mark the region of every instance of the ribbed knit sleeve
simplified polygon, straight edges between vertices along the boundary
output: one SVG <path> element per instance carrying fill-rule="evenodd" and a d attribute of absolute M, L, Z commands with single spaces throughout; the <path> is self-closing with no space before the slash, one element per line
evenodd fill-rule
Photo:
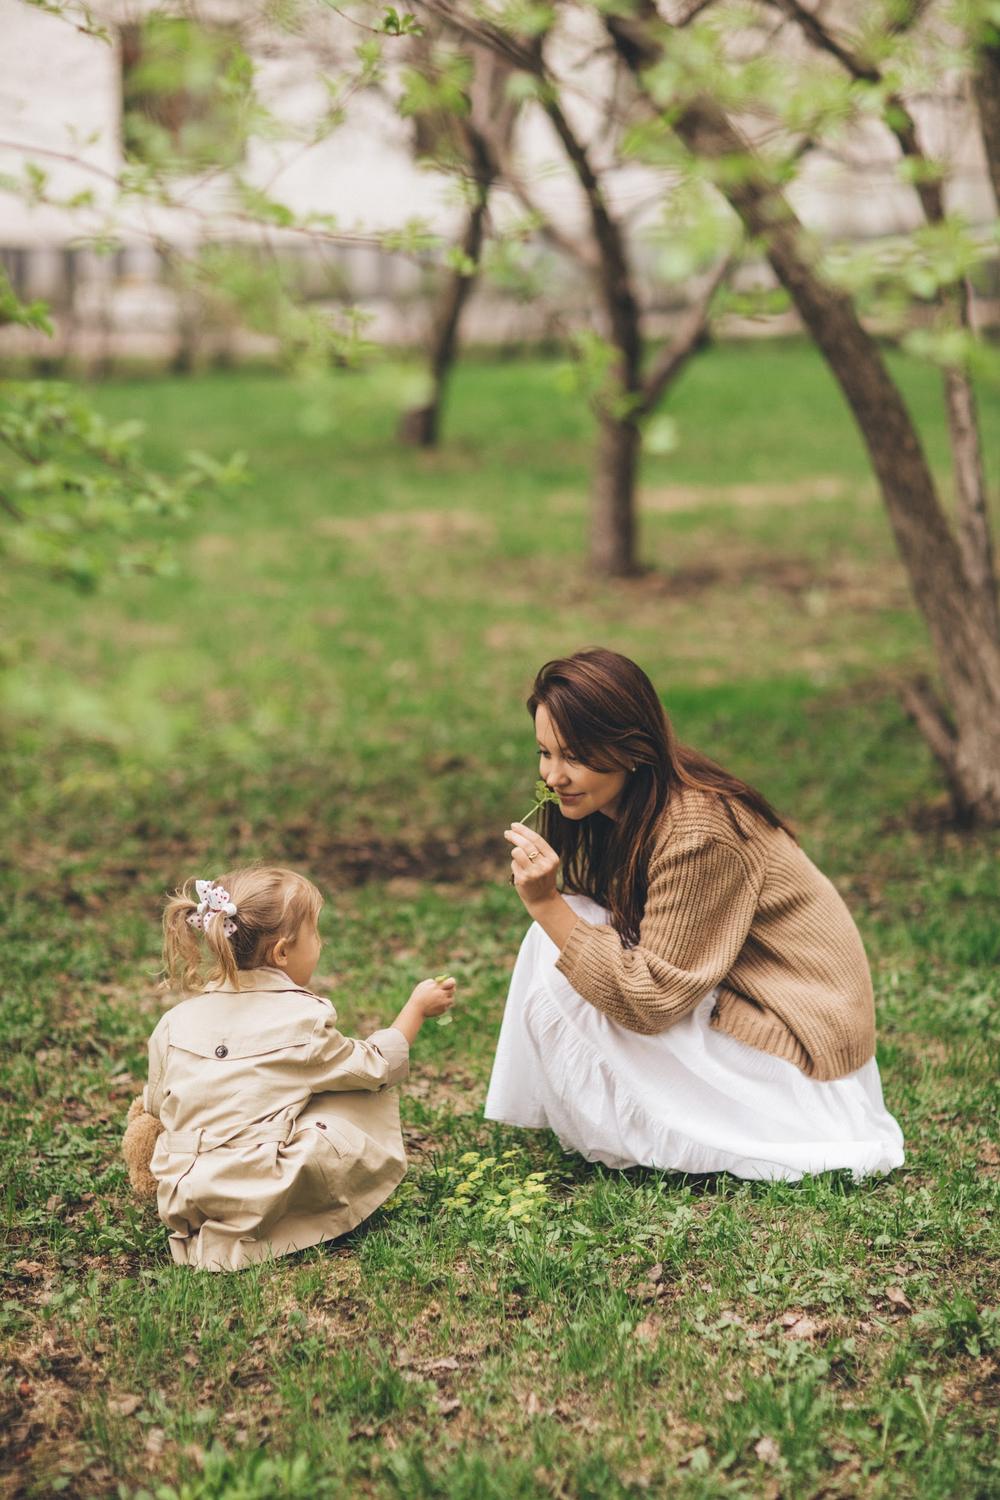
<path fill-rule="evenodd" d="M 664 1031 L 688 1013 L 729 973 L 744 944 L 754 918 L 764 871 L 750 854 L 700 828 L 668 841 L 656 854 L 650 866 L 647 899 L 636 947 L 625 947 L 615 928 L 576 921 L 556 965 L 584 999 L 628 1029 L 645 1035 Z"/>

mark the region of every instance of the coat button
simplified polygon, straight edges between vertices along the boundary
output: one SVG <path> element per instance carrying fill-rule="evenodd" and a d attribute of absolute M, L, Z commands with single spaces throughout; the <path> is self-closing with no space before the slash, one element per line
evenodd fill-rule
<path fill-rule="evenodd" d="M 228 1054 L 228 1048 L 223 1044 L 221 1044 L 216 1047 L 215 1052 L 216 1057 L 220 1058 L 225 1058 Z"/>
<path fill-rule="evenodd" d="M 316 1121 L 316 1127 L 321 1130 L 326 1130 L 327 1128 L 325 1122 L 321 1121 Z"/>

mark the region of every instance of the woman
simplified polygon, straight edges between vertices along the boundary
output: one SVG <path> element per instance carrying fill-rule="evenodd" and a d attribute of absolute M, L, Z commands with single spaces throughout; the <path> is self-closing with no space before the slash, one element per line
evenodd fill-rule
<path fill-rule="evenodd" d="M 553 1128 L 564 1147 L 612 1167 L 643 1165 L 692 1173 L 725 1170 L 744 1178 L 797 1180 L 804 1174 L 845 1167 L 857 1178 L 902 1164 L 902 1134 L 883 1102 L 877 1066 L 871 978 L 860 936 L 840 896 L 799 847 L 791 830 L 758 792 L 693 749 L 678 744 L 652 684 L 634 661 L 600 648 L 547 663 L 538 674 L 530 699 L 543 779 L 560 803 L 543 807 L 538 832 L 519 822 L 508 828 L 513 882 L 533 921 L 514 969 L 486 1105 L 486 1118 L 531 1128 Z"/>

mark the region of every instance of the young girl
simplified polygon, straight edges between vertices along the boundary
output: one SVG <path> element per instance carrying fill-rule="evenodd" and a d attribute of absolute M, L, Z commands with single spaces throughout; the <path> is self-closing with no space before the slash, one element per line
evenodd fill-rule
<path fill-rule="evenodd" d="M 883 1103 L 877 1063 L 872 985 L 862 940 L 843 901 L 761 794 L 694 749 L 678 744 L 652 683 L 635 662 L 608 650 L 590 650 L 548 663 L 539 671 L 528 703 L 539 747 L 540 773 L 560 804 L 543 808 L 539 832 L 519 822 L 507 830 L 515 888 L 533 920 L 514 971 L 486 1105 L 487 1118 L 532 1128 L 551 1127 L 566 1148 L 612 1167 L 643 1165 L 692 1173 L 727 1171 L 746 1179 L 794 1179 L 831 1169 L 849 1169 L 856 1178 L 893 1169 L 903 1163 L 903 1134 Z"/>
<path fill-rule="evenodd" d="M 323 900 L 312 882 L 284 868 L 243 868 L 211 881 L 190 881 L 166 906 L 164 957 L 168 986 L 193 993 L 162 1016 L 149 1041 L 149 1080 L 142 1097 L 143 1109 L 162 1123 L 150 1164 L 161 1218 L 170 1230 L 170 1249 L 176 1262 L 214 1271 L 235 1269 L 340 1236 L 370 1215 L 393 1192 L 406 1170 L 395 1085 L 407 1077 L 409 1049 L 425 1018 L 446 1012 L 454 1002 L 453 978 L 420 982 L 391 1026 L 362 1041 L 342 1036 L 332 1004 L 308 989 L 321 948 L 316 922 Z"/>

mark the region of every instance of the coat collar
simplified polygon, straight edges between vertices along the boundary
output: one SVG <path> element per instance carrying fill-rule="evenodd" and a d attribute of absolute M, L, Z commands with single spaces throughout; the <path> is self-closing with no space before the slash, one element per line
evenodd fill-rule
<path fill-rule="evenodd" d="M 205 993 L 214 992 L 234 993 L 250 991 L 297 992 L 312 996 L 313 992 L 302 986 L 295 984 L 284 971 L 269 967 L 264 967 L 251 970 L 239 971 L 236 985 L 225 979 L 207 984 L 205 988 Z"/>

